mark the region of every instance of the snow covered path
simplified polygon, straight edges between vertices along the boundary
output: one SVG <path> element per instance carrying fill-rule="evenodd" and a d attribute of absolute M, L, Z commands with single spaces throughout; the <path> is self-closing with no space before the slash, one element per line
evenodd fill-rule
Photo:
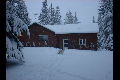
<path fill-rule="evenodd" d="M 24 48 L 23 50 L 25 57 L 25 63 L 22 65 L 18 65 L 10 66 L 6 68 L 6 80 L 113 80 L 113 52 L 109 51 L 97 51 L 83 50 L 79 50 L 71 49 L 65 50 L 64 54 L 57 54 L 58 50 L 59 49 L 47 47 L 42 48 L 36 47 L 38 48 Z"/>

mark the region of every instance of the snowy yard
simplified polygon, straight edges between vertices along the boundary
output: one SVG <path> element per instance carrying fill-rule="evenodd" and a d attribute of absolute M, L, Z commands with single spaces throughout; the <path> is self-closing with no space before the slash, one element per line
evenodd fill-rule
<path fill-rule="evenodd" d="M 111 51 L 99 51 L 83 50 L 79 50 L 71 49 L 65 50 L 63 55 L 61 54 L 57 54 L 59 49 L 54 48 L 50 47 L 44 47 L 38 48 L 40 47 L 34 48 L 29 48 L 25 47 L 23 50 L 25 58 L 25 63 L 22 65 L 16 65 L 8 66 L 6 69 L 6 80 L 113 80 L 113 52 Z"/>

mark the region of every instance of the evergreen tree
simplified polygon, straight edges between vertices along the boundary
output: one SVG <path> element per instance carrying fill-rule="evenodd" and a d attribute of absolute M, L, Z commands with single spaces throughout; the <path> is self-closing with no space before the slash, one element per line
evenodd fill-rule
<path fill-rule="evenodd" d="M 61 24 L 61 19 L 60 10 L 59 6 L 56 7 L 55 18 L 55 24 Z"/>
<path fill-rule="evenodd" d="M 55 23 L 55 10 L 52 5 L 52 2 L 51 5 L 49 9 L 49 15 L 48 13 L 49 19 L 49 23 L 50 25 L 54 25 Z"/>
<path fill-rule="evenodd" d="M 12 61 L 23 62 L 24 60 L 24 58 L 22 50 L 23 46 L 22 48 L 22 43 L 19 41 L 18 36 L 22 35 L 21 34 L 21 32 L 26 31 L 29 36 L 29 32 L 28 28 L 27 23 L 25 23 L 23 19 L 21 18 L 23 17 L 18 16 L 17 5 L 21 5 L 19 3 L 23 0 L 7 0 L 6 3 L 6 58 L 7 62 Z M 21 12 L 20 10 L 19 12 Z"/>
<path fill-rule="evenodd" d="M 51 20 L 52 14 L 52 2 L 48 10 L 48 21 L 49 23 L 47 24 L 51 24 Z"/>
<path fill-rule="evenodd" d="M 47 2 L 47 0 L 43 1 L 45 2 L 42 2 L 43 5 L 41 6 L 43 6 L 41 11 L 42 11 L 40 14 L 39 18 L 37 19 L 41 21 L 39 23 L 43 25 L 47 25 L 49 22 L 48 10 L 47 5 L 48 7 Z"/>
<path fill-rule="evenodd" d="M 78 20 L 76 12 L 75 11 L 74 22 L 72 23 L 77 24 L 79 23 Z"/>
<path fill-rule="evenodd" d="M 95 23 L 95 19 L 93 15 L 93 19 L 92 22 Z"/>
<path fill-rule="evenodd" d="M 72 14 L 73 13 L 69 11 L 69 12 L 66 13 L 65 22 L 63 23 L 68 24 L 73 24 L 74 22 L 74 18 Z"/>
<path fill-rule="evenodd" d="M 99 9 L 98 21 L 99 31 L 98 37 L 99 41 L 99 47 L 100 49 L 104 49 L 113 50 L 113 8 L 112 10 L 113 6 L 113 0 L 101 0 L 101 4 L 100 2 L 101 5 Z"/>
<path fill-rule="evenodd" d="M 68 19 L 69 21 L 68 16 L 69 15 L 68 12 L 66 12 L 66 15 L 64 21 L 65 19 L 64 24 L 69 24 Z"/>
<path fill-rule="evenodd" d="M 28 17 L 28 13 L 27 8 L 24 1 L 22 0 L 17 0 L 19 1 L 16 0 L 16 4 L 15 4 L 17 16 L 23 20 L 29 27 L 30 23 L 30 18 Z"/>

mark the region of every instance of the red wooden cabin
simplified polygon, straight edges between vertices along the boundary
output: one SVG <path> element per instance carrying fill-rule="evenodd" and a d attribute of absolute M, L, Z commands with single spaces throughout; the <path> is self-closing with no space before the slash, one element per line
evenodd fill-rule
<path fill-rule="evenodd" d="M 29 26 L 30 36 L 30 38 L 29 38 L 23 34 L 23 35 L 19 37 L 21 41 L 25 47 L 53 47 L 60 48 L 65 49 L 63 48 L 74 49 L 91 50 L 96 50 L 97 48 L 97 38 L 98 28 L 97 23 L 85 24 L 85 25 L 81 23 L 77 24 L 73 24 L 61 25 L 43 25 L 43 26 L 36 23 L 33 23 L 33 24 Z"/>

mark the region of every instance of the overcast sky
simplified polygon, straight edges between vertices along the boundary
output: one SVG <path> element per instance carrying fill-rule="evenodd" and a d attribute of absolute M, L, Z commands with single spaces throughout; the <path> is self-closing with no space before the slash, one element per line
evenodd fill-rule
<path fill-rule="evenodd" d="M 92 21 L 92 17 L 95 16 L 96 21 L 97 20 L 98 14 L 98 9 L 97 11 L 98 7 L 98 1 L 100 0 L 46 0 L 48 1 L 48 5 L 49 7 L 52 2 L 53 6 L 54 7 L 59 6 L 61 11 L 62 19 L 66 18 L 65 17 L 65 13 L 70 10 L 74 15 L 74 12 L 77 12 L 77 14 L 79 21 L 83 23 L 87 22 L 91 22 Z M 37 22 L 37 17 L 38 17 L 41 11 L 42 3 L 44 0 L 25 0 L 26 5 L 29 13 L 29 17 L 30 17 L 32 22 Z M 34 14 L 38 14 L 38 15 L 34 15 Z"/>

